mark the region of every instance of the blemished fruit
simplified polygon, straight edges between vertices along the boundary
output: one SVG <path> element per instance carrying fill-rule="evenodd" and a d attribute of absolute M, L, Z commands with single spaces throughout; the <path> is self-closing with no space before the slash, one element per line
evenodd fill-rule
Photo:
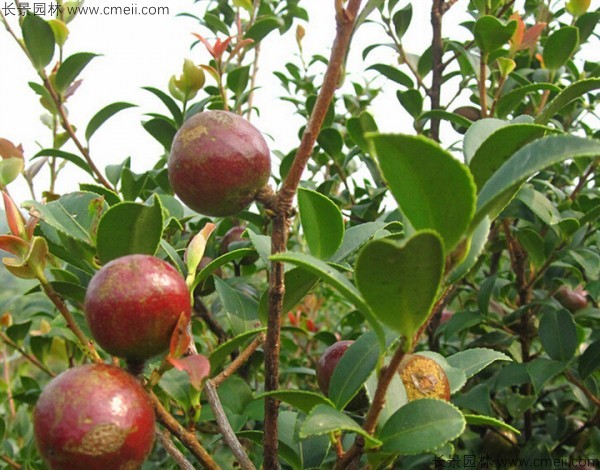
<path fill-rule="evenodd" d="M 143 388 L 135 378 L 123 370 L 113 366 L 102 364 L 95 364 L 75 367 L 64 372 L 50 382 L 41 393 L 33 414 L 35 439 L 39 452 L 52 470 L 130 470 L 140 468 L 152 448 L 154 439 L 155 417 L 151 403 Z"/>
<path fill-rule="evenodd" d="M 488 429 L 485 433 L 482 442 L 482 451 L 483 455 L 494 460 L 505 459 L 513 459 L 518 458 L 519 454 L 518 440 L 513 432 L 506 430 L 495 430 Z"/>
<path fill-rule="evenodd" d="M 172 333 L 181 315 L 191 316 L 191 298 L 184 279 L 173 267 L 161 259 L 148 255 L 128 255 L 109 262 L 96 273 L 90 282 L 85 296 L 84 311 L 93 337 L 103 349 L 112 355 L 134 361 L 142 361 L 168 350 Z"/>
<path fill-rule="evenodd" d="M 581 285 L 573 289 L 567 286 L 563 285 L 558 290 L 555 295 L 556 300 L 564 307 L 570 311 L 573 312 L 586 308 L 588 303 L 586 297 L 587 293 Z"/>
<path fill-rule="evenodd" d="M 254 199 L 257 192 L 267 184 L 270 174 L 270 153 L 265 140 L 258 129 L 240 116 L 226 111 L 206 111 L 190 117 L 178 131 L 174 138 L 168 162 L 169 179 L 174 191 L 185 204 L 193 210 L 203 215 L 220 217 L 234 215 L 247 207 Z"/>
<path fill-rule="evenodd" d="M 250 245 L 250 240 L 247 238 L 243 238 L 242 235 L 246 230 L 246 226 L 234 226 L 226 232 L 221 241 L 219 255 L 222 255 L 237 248 L 246 247 L 242 245 Z M 240 264 L 245 265 L 253 264 L 258 258 L 258 254 L 245 256 L 241 259 Z"/>
<path fill-rule="evenodd" d="M 408 354 L 403 359 L 398 369 L 402 381 L 406 390 L 408 401 L 411 401 L 423 398 L 436 398 L 448 401 L 450 400 L 450 388 L 447 376 L 441 366 L 433 359 L 417 354 Z"/>
<path fill-rule="evenodd" d="M 351 340 L 341 340 L 327 347 L 320 357 L 316 365 L 316 376 L 319 387 L 323 394 L 328 395 L 331 378 L 338 363 L 350 345 L 355 342 Z M 358 410 L 368 406 L 368 400 L 364 388 L 347 404 L 346 409 L 352 411 Z"/>

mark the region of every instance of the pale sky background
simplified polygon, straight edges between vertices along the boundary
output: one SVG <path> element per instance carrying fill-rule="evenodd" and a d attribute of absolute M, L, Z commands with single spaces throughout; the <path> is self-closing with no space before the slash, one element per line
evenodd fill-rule
<path fill-rule="evenodd" d="M 208 51 L 199 46 L 190 51 L 193 31 L 210 36 L 194 19 L 175 16 L 181 12 L 203 13 L 206 2 L 194 3 L 190 0 L 141 0 L 131 3 L 121 0 L 89 0 L 86 5 L 143 6 L 170 6 L 169 16 L 79 16 L 69 24 L 70 36 L 65 47 L 65 57 L 75 52 L 86 51 L 103 54 L 91 62 L 82 74 L 83 84 L 68 103 L 71 121 L 78 127 L 81 138 L 89 120 L 98 110 L 115 101 L 128 101 L 140 106 L 121 112 L 110 120 L 91 138 L 91 155 L 100 169 L 131 156 L 133 170 L 139 172 L 152 168 L 163 149 L 139 124 L 148 118 L 143 114 L 155 112 L 167 113 L 161 102 L 140 87 L 151 86 L 165 90 L 171 75 L 180 73 L 184 58 L 190 58 L 197 63 L 206 63 L 209 59 Z M 40 123 L 41 106 L 26 82 L 39 80 L 23 53 L 4 29 L 0 27 L 0 136 L 24 145 L 26 157 L 32 157 L 39 149 L 50 146 L 50 131 Z M 255 104 L 262 110 L 259 118 L 254 115 L 252 122 L 263 132 L 273 137 L 269 144 L 272 150 L 288 151 L 297 144 L 297 132 L 302 123 L 291 104 L 277 99 L 285 93 L 271 72 L 282 69 L 286 62 L 298 62 L 293 30 L 281 39 L 275 31 L 263 42 L 258 82 L 261 87 L 256 93 Z M 307 31 L 303 43 L 306 59 L 316 52 L 328 57 L 335 30 L 332 0 L 309 0 L 302 5 L 309 10 L 310 23 L 302 23 Z M 351 74 L 344 85 L 348 91 L 352 80 L 361 81 L 366 67 L 378 62 L 393 64 L 397 60 L 391 49 L 379 48 L 362 63 L 361 52 L 370 43 L 387 41 L 380 28 L 366 23 L 355 37 L 347 71 Z M 395 97 L 397 87 L 388 82 L 388 92 L 377 97 L 372 110 L 382 131 L 412 133 L 412 120 L 404 111 Z M 403 41 L 408 52 L 420 54 L 430 44 L 431 32 L 429 18 L 430 0 L 417 0 L 413 2 L 413 21 Z M 458 25 L 467 18 L 464 12 L 468 0 L 460 0 L 445 17 L 444 34 L 460 40 L 471 35 Z M 57 189 L 62 192 L 76 190 L 80 181 L 90 182 L 90 177 L 69 163 Z M 14 198 L 19 202 L 31 198 L 25 182 L 20 178 L 9 187 Z M 47 186 L 47 172 L 43 170 L 35 181 L 38 193 Z M 14 29 L 19 29 L 15 17 L 9 17 Z M 63 149 L 77 153 L 70 142 Z M 374 84 L 383 86 L 385 79 L 379 78 Z M 597 8 L 600 0 L 593 0 L 592 7 Z M 0 8 L 11 0 L 0 0 Z"/>

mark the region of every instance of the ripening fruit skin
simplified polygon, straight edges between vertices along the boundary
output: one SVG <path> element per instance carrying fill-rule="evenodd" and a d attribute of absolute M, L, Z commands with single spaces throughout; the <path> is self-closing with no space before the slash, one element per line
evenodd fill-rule
<path fill-rule="evenodd" d="M 423 398 L 436 398 L 448 401 L 450 400 L 450 386 L 446 374 L 438 363 L 433 359 L 417 354 L 408 354 L 403 359 L 398 369 L 402 381 L 406 390 L 408 401 L 411 401 Z"/>
<path fill-rule="evenodd" d="M 174 268 L 161 259 L 147 255 L 128 255 L 109 262 L 96 273 L 90 282 L 85 296 L 84 311 L 93 337 L 103 349 L 112 355 L 134 361 L 142 361 L 168 350 L 172 333 L 181 315 L 191 316 L 191 298 L 184 279 Z"/>
<path fill-rule="evenodd" d="M 193 210 L 203 215 L 224 217 L 236 214 L 247 207 L 254 199 L 257 192 L 267 184 L 270 174 L 270 154 L 265 139 L 255 127 L 242 117 L 226 111 L 206 111 L 190 117 L 178 131 L 174 138 L 168 162 L 169 179 L 174 191 L 185 204 Z"/>
<path fill-rule="evenodd" d="M 319 387 L 322 393 L 328 396 L 330 382 L 334 371 L 338 363 L 350 345 L 355 342 L 351 340 L 343 340 L 332 344 L 322 353 L 316 365 L 316 376 Z M 366 407 L 369 403 L 364 388 L 347 404 L 346 409 L 350 411 L 355 411 Z"/>
<path fill-rule="evenodd" d="M 241 226 L 235 226 L 228 230 L 222 238 L 220 246 L 219 255 L 222 255 L 237 248 L 229 246 L 235 243 L 242 243 L 244 242 L 249 243 L 249 239 L 241 237 L 246 230 L 245 226 L 239 225 Z M 240 265 L 250 265 L 258 260 L 258 254 L 253 255 L 249 255 L 244 257 L 240 260 Z"/>
<path fill-rule="evenodd" d="M 119 368 L 104 364 L 78 366 L 64 372 L 50 382 L 41 393 L 33 414 L 35 439 L 39 452 L 52 470 L 132 470 L 140 467 L 152 449 L 154 437 L 155 417 L 151 403 L 144 389 L 130 374 Z"/>
<path fill-rule="evenodd" d="M 580 285 L 574 289 L 572 289 L 567 286 L 563 285 L 558 290 L 555 295 L 556 300 L 564 307 L 570 311 L 573 312 L 586 308 L 588 303 L 586 297 L 587 293 Z"/>

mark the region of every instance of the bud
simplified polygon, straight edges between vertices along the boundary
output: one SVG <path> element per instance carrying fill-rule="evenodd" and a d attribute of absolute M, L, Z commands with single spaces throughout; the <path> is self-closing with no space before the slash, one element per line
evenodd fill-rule
<path fill-rule="evenodd" d="M 204 86 L 205 80 L 205 74 L 201 67 L 197 66 L 189 59 L 185 59 L 183 67 L 183 74 L 178 78 L 173 77 L 173 84 L 181 93 L 186 99 L 190 99 L 194 97 L 199 90 Z"/>

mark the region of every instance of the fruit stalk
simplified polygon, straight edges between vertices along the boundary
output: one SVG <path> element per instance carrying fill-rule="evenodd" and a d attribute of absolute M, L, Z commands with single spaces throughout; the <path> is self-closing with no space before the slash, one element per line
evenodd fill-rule
<path fill-rule="evenodd" d="M 306 127 L 290 170 L 279 191 L 269 209 L 274 211 L 272 230 L 272 254 L 284 252 L 287 244 L 287 234 L 293 199 L 305 168 L 311 156 L 314 145 L 337 87 L 344 60 L 348 49 L 357 15 L 361 5 L 361 0 L 350 0 L 346 8 L 339 8 L 336 15 L 337 30 L 325 76 L 312 113 Z M 272 391 L 278 389 L 279 375 L 279 360 L 281 319 L 285 289 L 283 264 L 279 262 L 272 262 L 269 281 L 269 308 L 266 340 L 265 345 L 265 391 Z M 277 422 L 279 402 L 275 398 L 266 397 L 265 407 L 264 469 L 278 469 L 278 433 Z"/>

